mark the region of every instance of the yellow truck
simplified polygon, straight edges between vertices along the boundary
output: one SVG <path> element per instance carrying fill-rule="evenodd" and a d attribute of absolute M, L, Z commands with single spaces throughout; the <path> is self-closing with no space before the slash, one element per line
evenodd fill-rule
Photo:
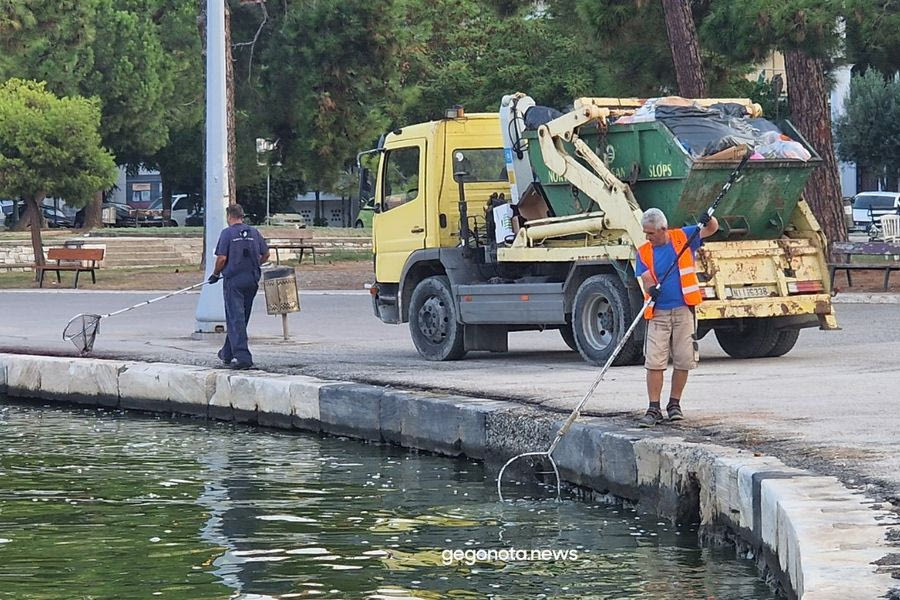
<path fill-rule="evenodd" d="M 499 113 L 466 114 L 461 107 L 450 108 L 441 120 L 401 127 L 382 137 L 377 148 L 360 153 L 360 190 L 370 190 L 374 201 L 373 240 L 375 279 L 371 292 L 375 315 L 385 323 L 407 323 L 419 355 L 430 360 L 458 360 L 470 351 L 506 352 L 509 332 L 557 329 L 567 345 L 590 363 L 603 365 L 642 306 L 643 295 L 634 273 L 638 245 L 644 242 L 640 218 L 642 210 L 656 205 L 666 213 L 672 227 L 693 223 L 713 200 L 740 157 L 697 158 L 661 121 L 634 119 L 644 101 L 627 98 L 577 98 L 572 111 L 529 127 L 525 118 L 534 102 L 522 93 L 504 97 Z M 699 338 L 713 329 L 721 347 L 733 358 L 781 356 L 793 348 L 801 328 L 836 329 L 824 251 L 827 242 L 807 205 L 799 196 L 818 158 L 810 149 L 810 159 L 778 158 L 751 161 L 716 211 L 722 230 L 696 253 L 704 301 L 697 309 Z M 615 364 L 633 364 L 641 359 L 645 328 L 639 327 L 620 353 Z M 758 110 L 745 99 L 705 100 L 695 102 L 707 107 L 718 102 Z M 781 131 L 808 150 L 809 146 L 786 121 Z"/>

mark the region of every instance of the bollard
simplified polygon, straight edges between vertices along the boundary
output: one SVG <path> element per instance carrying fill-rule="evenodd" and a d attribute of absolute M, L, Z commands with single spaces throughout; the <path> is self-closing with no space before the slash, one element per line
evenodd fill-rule
<path fill-rule="evenodd" d="M 266 302 L 267 314 L 272 315 L 280 314 L 282 317 L 283 337 L 285 341 L 289 340 L 287 314 L 301 311 L 299 296 L 294 269 L 290 267 L 281 267 L 263 272 L 263 284 Z"/>

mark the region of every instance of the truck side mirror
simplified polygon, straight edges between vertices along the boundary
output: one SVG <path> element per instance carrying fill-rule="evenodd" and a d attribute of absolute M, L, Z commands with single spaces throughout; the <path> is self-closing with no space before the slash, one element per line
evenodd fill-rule
<path fill-rule="evenodd" d="M 358 189 L 358 197 L 363 205 L 372 195 L 371 171 L 368 168 L 362 167 L 359 172 Z"/>

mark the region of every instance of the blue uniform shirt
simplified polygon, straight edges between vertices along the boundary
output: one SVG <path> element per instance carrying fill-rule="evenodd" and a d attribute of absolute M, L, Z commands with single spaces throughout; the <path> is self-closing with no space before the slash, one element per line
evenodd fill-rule
<path fill-rule="evenodd" d="M 686 306 L 681 289 L 680 274 L 677 266 L 672 272 L 662 283 L 658 300 L 655 305 L 656 309 L 665 310 Z M 662 277 L 676 259 L 676 255 L 673 243 L 669 241 L 668 243 L 658 247 L 653 247 L 654 267 L 654 272 L 657 278 Z M 638 255 L 636 266 L 636 275 L 639 277 L 649 269 Z M 698 235 L 691 243 L 691 254 L 703 245 L 703 239 Z M 695 226 L 686 226 L 681 229 L 689 239 L 699 228 Z"/>
<path fill-rule="evenodd" d="M 267 244 L 257 229 L 245 224 L 239 223 L 225 228 L 220 235 L 215 251 L 215 255 L 227 257 L 226 265 L 221 274 L 227 279 L 241 277 L 258 281 L 260 276 L 260 259 L 268 250 Z"/>

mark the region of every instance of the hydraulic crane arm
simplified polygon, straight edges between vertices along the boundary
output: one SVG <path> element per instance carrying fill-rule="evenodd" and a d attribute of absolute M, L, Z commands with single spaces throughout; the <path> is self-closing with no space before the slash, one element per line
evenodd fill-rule
<path fill-rule="evenodd" d="M 548 168 L 592 199 L 604 214 L 604 228 L 612 230 L 620 230 L 627 234 L 634 245 L 638 245 L 643 238 L 641 223 L 641 210 L 628 185 L 617 178 L 594 152 L 576 134 L 578 128 L 594 122 L 605 129 L 610 112 L 608 108 L 583 103 L 575 110 L 540 126 L 538 135 L 544 162 Z M 565 150 L 564 141 L 574 144 L 576 154 L 589 165 L 590 170 L 579 162 Z"/>

